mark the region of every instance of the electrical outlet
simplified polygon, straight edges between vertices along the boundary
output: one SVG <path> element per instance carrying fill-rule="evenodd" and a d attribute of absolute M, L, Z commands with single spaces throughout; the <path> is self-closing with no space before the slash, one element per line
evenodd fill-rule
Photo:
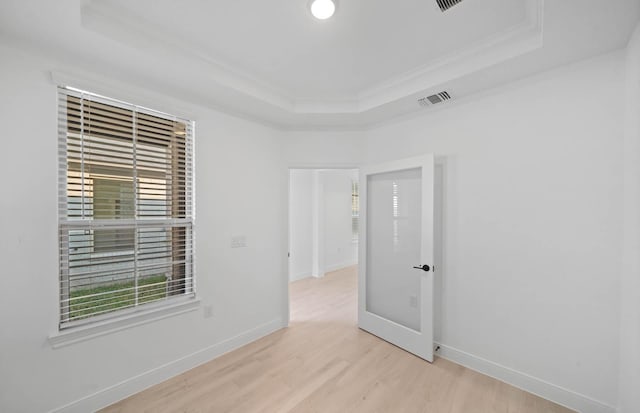
<path fill-rule="evenodd" d="M 231 248 L 237 248 L 246 247 L 247 243 L 246 236 L 242 235 L 240 236 L 232 236 L 231 241 Z"/>
<path fill-rule="evenodd" d="M 211 318 L 213 315 L 213 310 L 212 305 L 205 305 L 203 308 L 203 312 L 204 318 Z"/>
<path fill-rule="evenodd" d="M 409 298 L 409 303 L 410 307 L 417 308 L 418 304 L 418 299 L 417 295 L 410 295 Z"/>

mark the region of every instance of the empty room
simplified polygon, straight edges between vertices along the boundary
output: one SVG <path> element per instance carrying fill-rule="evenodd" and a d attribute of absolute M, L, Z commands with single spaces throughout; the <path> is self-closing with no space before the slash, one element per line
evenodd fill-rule
<path fill-rule="evenodd" d="M 0 204 L 3 295 L 0 305 L 0 413 L 157 412 L 219 412 L 640 413 L 640 0 L 182 0 L 0 0 L 0 117 L 4 126 L 0 171 L 6 180 Z"/>

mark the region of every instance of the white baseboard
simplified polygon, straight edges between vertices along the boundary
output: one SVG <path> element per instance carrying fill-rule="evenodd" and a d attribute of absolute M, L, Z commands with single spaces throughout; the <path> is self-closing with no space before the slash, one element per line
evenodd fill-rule
<path fill-rule="evenodd" d="M 278 330 L 284 327 L 283 320 L 278 318 L 231 338 L 121 382 L 88 396 L 53 410 L 49 413 L 81 413 L 98 410 L 209 361 Z M 440 357 L 474 370 L 564 406 L 582 413 L 616 413 L 616 408 L 583 395 L 512 369 L 443 344 L 437 344 L 440 348 L 436 354 Z"/>
<path fill-rule="evenodd" d="M 311 272 L 303 272 L 301 273 L 295 274 L 291 276 L 289 281 L 292 282 L 302 279 L 307 278 L 312 276 Z"/>
<path fill-rule="evenodd" d="M 121 382 L 88 396 L 53 410 L 49 413 L 84 413 L 98 410 L 175 376 L 216 358 L 228 352 L 236 349 L 267 335 L 284 327 L 283 320 L 278 318 L 224 341 L 198 351 L 174 361 Z"/>
<path fill-rule="evenodd" d="M 330 265 L 325 268 L 325 274 L 329 272 L 335 271 L 344 268 L 352 266 L 357 265 L 357 260 L 350 260 L 352 261 L 348 261 L 340 263 Z"/>
<path fill-rule="evenodd" d="M 436 343 L 440 348 L 435 355 L 504 382 L 511 385 L 581 413 L 616 413 L 617 409 L 607 404 L 526 374 L 465 352 L 442 344 Z"/>

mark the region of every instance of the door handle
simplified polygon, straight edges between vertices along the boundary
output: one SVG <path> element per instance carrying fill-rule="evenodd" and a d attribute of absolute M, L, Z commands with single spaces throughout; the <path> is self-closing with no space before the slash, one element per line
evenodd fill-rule
<path fill-rule="evenodd" d="M 415 266 L 412 268 L 416 269 L 420 269 L 426 272 L 430 271 L 430 266 L 425 264 L 426 265 L 419 266 Z"/>

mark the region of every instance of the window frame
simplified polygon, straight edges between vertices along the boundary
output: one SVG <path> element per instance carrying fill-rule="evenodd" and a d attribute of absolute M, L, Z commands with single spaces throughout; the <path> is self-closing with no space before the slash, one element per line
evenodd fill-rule
<path fill-rule="evenodd" d="M 59 295 L 58 328 L 59 334 L 52 336 L 55 341 L 73 331 L 89 331 L 91 336 L 96 333 L 96 328 L 100 331 L 107 331 L 109 323 L 122 329 L 122 321 L 136 322 L 153 319 L 154 312 L 162 319 L 172 312 L 179 313 L 193 309 L 199 301 L 196 296 L 195 245 L 195 141 L 194 137 L 195 121 L 171 115 L 101 95 L 70 87 L 58 85 L 58 116 L 58 151 L 59 171 L 58 186 L 59 192 L 58 225 L 59 258 L 58 275 Z M 183 207 L 184 218 L 174 218 L 171 212 L 168 217 L 156 219 L 140 217 L 136 199 L 134 199 L 134 219 L 109 220 L 103 227 L 96 219 L 72 219 L 67 215 L 68 207 L 68 159 L 67 144 L 69 129 L 68 125 L 67 100 L 68 96 L 84 98 L 100 103 L 131 111 L 133 116 L 138 113 L 185 124 L 184 164 L 171 173 L 184 174 L 185 199 Z M 185 261 L 184 265 L 185 277 L 178 279 L 184 291 L 173 296 L 167 293 L 165 298 L 152 301 L 139 303 L 137 297 L 135 304 L 104 313 L 77 320 L 69 320 L 64 317 L 64 299 L 70 298 L 70 274 L 64 270 L 64 254 L 69 255 L 71 248 L 68 241 L 64 242 L 63 232 L 79 229 L 89 230 L 102 229 L 120 229 L 124 227 L 133 228 L 137 237 L 141 234 L 138 229 L 151 228 L 169 231 L 183 227 Z M 88 254 L 90 259 L 110 257 L 129 254 L 131 251 L 93 251 Z M 136 272 L 135 297 L 141 292 L 136 282 L 140 275 Z M 138 132 L 132 132 L 132 145 L 136 145 L 134 136 Z M 66 281 L 67 296 L 63 285 Z M 168 266 L 175 267 L 174 260 Z M 137 261 L 137 252 L 133 251 L 135 256 Z M 135 148 L 132 154 L 135 158 Z M 169 196 L 174 196 L 173 191 Z"/>

